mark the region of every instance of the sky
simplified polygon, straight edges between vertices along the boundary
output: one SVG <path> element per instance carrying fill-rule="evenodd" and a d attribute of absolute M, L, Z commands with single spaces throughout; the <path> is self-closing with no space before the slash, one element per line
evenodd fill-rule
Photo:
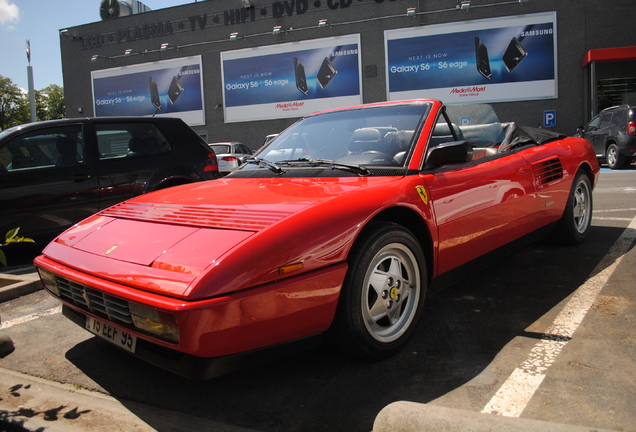
<path fill-rule="evenodd" d="M 34 89 L 40 90 L 52 84 L 63 86 L 60 51 L 60 42 L 59 29 L 100 21 L 99 10 L 100 0 L 0 0 L 0 75 L 11 79 L 14 84 L 23 89 L 28 89 L 26 43 L 26 38 L 30 39 L 31 55 L 31 63 L 34 79 Z M 142 3 L 154 10 L 191 3 L 196 0 L 143 0 Z"/>

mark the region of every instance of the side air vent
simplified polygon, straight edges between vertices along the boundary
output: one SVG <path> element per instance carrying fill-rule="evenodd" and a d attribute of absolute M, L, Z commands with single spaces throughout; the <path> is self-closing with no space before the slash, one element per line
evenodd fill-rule
<path fill-rule="evenodd" d="M 563 171 L 561 161 L 557 158 L 550 159 L 532 164 L 537 189 L 543 188 L 552 182 L 563 178 Z"/>

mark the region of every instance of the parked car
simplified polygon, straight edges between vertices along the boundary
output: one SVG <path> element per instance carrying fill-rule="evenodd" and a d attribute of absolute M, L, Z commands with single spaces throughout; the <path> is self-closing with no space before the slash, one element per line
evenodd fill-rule
<path fill-rule="evenodd" d="M 247 156 L 254 154 L 252 150 L 242 143 L 238 142 L 220 142 L 218 143 L 211 143 L 210 146 L 216 154 L 218 162 L 219 170 L 221 174 L 229 174 L 241 165 Z"/>
<path fill-rule="evenodd" d="M 203 139 L 180 119 L 159 117 L 123 118 L 102 117 L 58 120 L 32 123 L 8 129 L 0 133 L 0 235 L 19 226 L 21 235 L 36 239 L 45 238 L 49 240 L 74 224 L 100 210 L 137 195 L 171 186 L 220 177 L 215 156 Z"/>
<path fill-rule="evenodd" d="M 227 372 L 252 359 L 281 354 L 282 350 L 307 348 L 324 340 L 348 354 L 376 361 L 403 349 L 417 327 L 427 290 L 466 272 L 477 260 L 514 241 L 528 239 L 555 227 L 557 235 L 567 244 L 578 244 L 588 236 L 592 217 L 592 194 L 600 169 L 591 144 L 583 138 L 561 136 L 546 130 L 499 124 L 490 106 L 446 107 L 435 99 L 372 104 L 311 114 L 288 128 L 240 168 L 223 179 L 146 194 L 106 209 L 56 238 L 35 261 L 45 288 L 62 302 L 64 315 L 79 325 L 146 361 L 191 378 L 204 378 Z M 467 115 L 471 117 L 471 126 L 458 126 Z M 492 120 L 478 125 L 479 118 Z"/>
<path fill-rule="evenodd" d="M 612 169 L 620 169 L 629 166 L 636 158 L 636 107 L 625 105 L 621 105 L 604 109 L 584 127 L 580 127 L 577 131 L 577 135 L 588 139 L 592 144 L 599 160 L 606 163 Z"/>

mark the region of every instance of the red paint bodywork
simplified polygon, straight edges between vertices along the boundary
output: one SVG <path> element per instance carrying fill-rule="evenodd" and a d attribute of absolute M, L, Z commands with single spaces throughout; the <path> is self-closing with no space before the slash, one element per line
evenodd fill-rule
<path fill-rule="evenodd" d="M 176 317 L 181 339 L 177 346 L 118 323 L 111 324 L 151 342 L 195 356 L 209 358 L 243 352 L 324 332 L 331 325 L 348 265 L 347 258 L 355 239 L 373 218 L 408 220 L 429 253 L 431 279 L 561 218 L 576 171 L 584 168 L 595 185 L 599 168 L 589 142 L 579 138 L 567 138 L 480 163 L 432 171 L 422 170 L 428 139 L 442 105 L 436 101 L 425 101 L 433 106 L 410 158 L 408 175 L 394 176 L 295 178 L 228 178 L 172 188 L 134 198 L 97 214 L 60 235 L 35 261 L 37 266 L 69 280 L 132 302 L 169 312 Z M 562 167 L 562 177 L 552 181 L 541 181 L 538 174 L 543 163 L 558 158 Z M 302 269 L 281 276 L 280 267 L 302 262 Z M 103 320 L 105 319 L 62 298 L 67 306 Z M 426 200 L 417 190 L 425 192 Z"/>

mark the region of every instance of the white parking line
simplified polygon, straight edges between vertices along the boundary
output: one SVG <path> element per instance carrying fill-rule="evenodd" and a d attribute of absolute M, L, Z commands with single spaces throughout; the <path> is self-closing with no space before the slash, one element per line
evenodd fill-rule
<path fill-rule="evenodd" d="M 593 212 L 594 214 L 601 213 L 623 212 L 628 211 L 636 211 L 636 208 L 626 208 L 624 209 L 612 209 L 598 210 L 594 210 Z"/>
<path fill-rule="evenodd" d="M 44 311 L 29 315 L 17 318 L 4 322 L 0 326 L 0 330 L 6 329 L 14 326 L 38 319 L 38 318 L 53 315 L 59 313 L 61 313 L 62 309 L 62 305 Z"/>
<path fill-rule="evenodd" d="M 605 256 L 592 272 L 590 277 L 582 286 L 577 289 L 563 309 L 557 316 L 540 341 L 535 344 L 528 357 L 520 366 L 516 368 L 487 404 L 481 412 L 512 417 L 519 417 L 541 384 L 549 368 L 574 334 L 598 295 L 636 238 L 636 216 Z"/>

